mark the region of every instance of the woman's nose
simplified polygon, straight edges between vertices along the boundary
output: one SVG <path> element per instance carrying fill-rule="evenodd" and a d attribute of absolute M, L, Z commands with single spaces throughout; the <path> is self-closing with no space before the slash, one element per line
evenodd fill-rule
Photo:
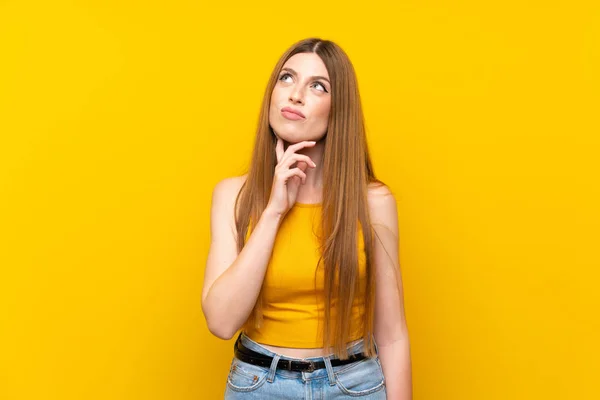
<path fill-rule="evenodd" d="M 297 103 L 302 103 L 303 101 L 303 96 L 302 92 L 300 88 L 297 87 L 293 89 L 292 90 L 289 98 L 292 102 Z"/>

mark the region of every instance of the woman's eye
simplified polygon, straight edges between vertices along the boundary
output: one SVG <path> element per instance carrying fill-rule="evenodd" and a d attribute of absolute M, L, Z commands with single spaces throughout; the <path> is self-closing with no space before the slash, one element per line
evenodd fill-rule
<path fill-rule="evenodd" d="M 322 88 L 322 91 L 327 92 L 327 91 L 324 85 L 319 82 L 316 82 L 313 84 L 318 85 Z"/>
<path fill-rule="evenodd" d="M 285 80 L 288 78 L 292 78 L 291 74 L 287 73 L 283 73 L 279 78 L 279 81 L 283 81 L 290 82 Z M 318 82 L 314 82 L 313 85 L 317 85 L 320 86 L 320 90 L 327 93 L 328 92 L 324 85 L 321 83 L 317 81 Z"/>
<path fill-rule="evenodd" d="M 285 80 L 285 77 L 290 77 L 291 79 L 291 75 L 287 73 L 285 73 L 281 75 L 279 79 L 281 81 Z"/>

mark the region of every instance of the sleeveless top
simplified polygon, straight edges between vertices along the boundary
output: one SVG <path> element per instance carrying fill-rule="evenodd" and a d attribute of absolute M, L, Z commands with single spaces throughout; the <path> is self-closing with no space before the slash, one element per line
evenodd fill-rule
<path fill-rule="evenodd" d="M 268 265 L 263 283 L 263 319 L 261 328 L 250 327 L 248 321 L 242 328 L 245 334 L 257 342 L 275 346 L 301 348 L 323 348 L 324 306 L 324 266 L 322 260 L 318 266 L 320 254 L 318 237 L 321 219 L 321 204 L 310 204 L 296 203 L 286 215 L 280 226 L 275 239 L 272 255 Z M 362 337 L 366 287 L 366 260 L 362 230 L 359 223 L 357 244 L 358 248 L 359 276 L 352 307 L 349 342 Z M 336 311 L 336 300 L 332 299 L 330 332 L 332 337 Z M 251 229 L 247 230 L 246 239 L 250 236 Z"/>

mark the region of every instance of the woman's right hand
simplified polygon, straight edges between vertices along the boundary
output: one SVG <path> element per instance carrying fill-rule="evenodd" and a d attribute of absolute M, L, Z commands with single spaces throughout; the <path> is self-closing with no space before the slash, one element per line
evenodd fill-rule
<path fill-rule="evenodd" d="M 305 183 L 306 179 L 305 171 L 309 166 L 313 168 L 317 166 L 308 156 L 295 153 L 300 149 L 313 146 L 317 143 L 313 141 L 304 141 L 291 145 L 284 151 L 284 147 L 283 140 L 277 136 L 276 152 L 277 164 L 275 168 L 272 188 L 269 201 L 267 207 L 276 213 L 281 216 L 285 215 L 292 207 L 295 204 L 300 185 Z M 294 168 L 290 168 L 294 163 L 298 163 Z"/>

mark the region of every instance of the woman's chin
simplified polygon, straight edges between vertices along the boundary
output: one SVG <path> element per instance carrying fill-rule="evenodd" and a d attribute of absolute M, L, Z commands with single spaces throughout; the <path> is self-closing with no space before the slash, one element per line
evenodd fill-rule
<path fill-rule="evenodd" d="M 277 135 L 285 142 L 289 144 L 294 144 L 299 143 L 305 141 L 318 141 L 322 139 L 322 137 L 317 137 L 315 138 L 314 136 L 304 135 L 300 134 L 296 135 L 291 134 L 287 135 L 283 134 L 285 135 Z"/>

